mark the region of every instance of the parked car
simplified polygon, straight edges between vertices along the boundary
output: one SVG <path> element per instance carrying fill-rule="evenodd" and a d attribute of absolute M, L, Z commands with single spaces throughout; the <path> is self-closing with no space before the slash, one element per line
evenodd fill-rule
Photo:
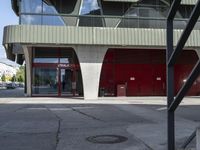
<path fill-rule="evenodd" d="M 24 83 L 19 83 L 19 87 L 24 88 Z"/>
<path fill-rule="evenodd" d="M 1 88 L 5 88 L 6 87 L 6 83 L 4 82 L 0 82 L 0 86 Z"/>
<path fill-rule="evenodd" d="M 7 83 L 6 86 L 7 89 L 15 89 L 16 87 L 15 83 L 13 82 L 9 83 Z"/>

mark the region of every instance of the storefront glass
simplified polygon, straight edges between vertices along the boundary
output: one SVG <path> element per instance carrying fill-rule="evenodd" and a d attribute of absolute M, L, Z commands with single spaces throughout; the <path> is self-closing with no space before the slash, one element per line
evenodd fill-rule
<path fill-rule="evenodd" d="M 58 92 L 58 80 L 57 69 L 53 68 L 33 68 L 33 75 L 32 92 L 35 94 L 55 94 L 55 96 Z"/>
<path fill-rule="evenodd" d="M 38 48 L 34 48 L 33 51 L 33 55 L 32 84 L 32 95 L 35 96 L 39 95 L 42 96 L 52 95 L 55 96 L 83 96 L 82 79 L 79 65 L 78 60 L 75 53 L 73 49 L 67 48 L 44 48 L 40 47 Z"/>

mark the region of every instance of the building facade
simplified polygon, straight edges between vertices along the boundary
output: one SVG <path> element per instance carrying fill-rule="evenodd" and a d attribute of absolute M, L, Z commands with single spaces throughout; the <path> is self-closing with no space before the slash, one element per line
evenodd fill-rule
<path fill-rule="evenodd" d="M 8 59 L 15 61 L 21 65 L 25 60 L 26 68 L 26 92 L 27 96 L 84 96 L 85 99 L 95 99 L 101 96 L 162 96 L 166 95 L 166 62 L 165 58 L 166 46 L 166 20 L 170 6 L 171 0 L 66 0 L 11 0 L 14 12 L 19 16 L 19 25 L 10 26 L 6 26 L 4 30 L 4 35 L 3 44 L 6 50 Z M 187 43 L 183 52 L 176 64 L 175 69 L 175 92 L 177 92 L 186 80 L 195 63 L 199 59 L 200 37 L 200 23 L 198 22 Z M 175 19 L 174 26 L 175 31 L 174 38 L 176 43 L 183 30 L 195 4 L 196 0 L 183 0 Z M 191 95 L 200 95 L 200 78 L 198 78 L 188 94 Z"/>

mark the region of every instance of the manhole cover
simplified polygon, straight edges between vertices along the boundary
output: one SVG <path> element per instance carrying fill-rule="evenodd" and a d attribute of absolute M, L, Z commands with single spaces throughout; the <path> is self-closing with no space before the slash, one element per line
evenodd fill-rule
<path fill-rule="evenodd" d="M 128 140 L 129 139 L 123 136 L 115 135 L 95 135 L 97 136 L 92 136 L 87 138 L 87 141 L 94 143 L 105 144 L 111 144 L 120 143 L 124 142 Z"/>

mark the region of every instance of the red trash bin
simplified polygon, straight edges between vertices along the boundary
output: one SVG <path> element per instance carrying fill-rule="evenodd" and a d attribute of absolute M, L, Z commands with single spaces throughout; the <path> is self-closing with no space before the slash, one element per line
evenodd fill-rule
<path fill-rule="evenodd" d="M 126 85 L 124 84 L 118 84 L 117 87 L 117 96 L 126 96 Z"/>

